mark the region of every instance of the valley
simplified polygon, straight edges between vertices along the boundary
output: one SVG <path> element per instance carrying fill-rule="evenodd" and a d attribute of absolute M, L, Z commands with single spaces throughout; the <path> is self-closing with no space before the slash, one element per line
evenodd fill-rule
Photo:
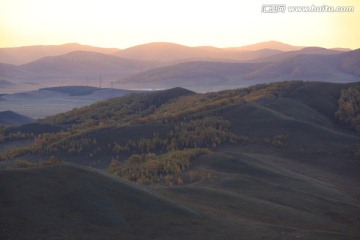
<path fill-rule="evenodd" d="M 34 91 L 25 92 L 10 94 L 3 94 L 0 98 L 0 112 L 10 110 L 15 112 L 32 118 L 37 119 L 56 114 L 65 112 L 70 110 L 88 105 L 103 100 L 131 93 L 136 91 L 117 89 L 101 88 L 82 86 L 65 86 L 61 87 L 44 88 Z"/>
<path fill-rule="evenodd" d="M 125 49 L 101 48 L 75 44 L 0 49 L 0 150 L 0 239 L 10 239 L 241 239 L 250 240 L 281 239 L 354 240 L 360 238 L 360 134 L 360 93 L 359 78 L 360 50 L 293 46 L 288 44 L 271 41 L 242 47 L 218 48 L 209 46 L 191 47 L 173 43 L 157 42 L 140 45 Z"/>

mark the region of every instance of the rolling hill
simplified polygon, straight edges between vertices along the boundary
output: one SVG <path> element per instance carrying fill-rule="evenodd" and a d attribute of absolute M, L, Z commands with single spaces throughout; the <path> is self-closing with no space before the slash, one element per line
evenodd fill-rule
<path fill-rule="evenodd" d="M 332 50 L 317 49 L 312 48 L 293 52 L 288 52 L 274 58 L 274 61 L 263 62 L 264 59 L 259 62 L 234 63 L 224 62 L 209 62 L 205 61 L 195 62 L 189 62 L 153 69 L 126 77 L 118 81 L 119 86 L 136 88 L 140 86 L 151 88 L 166 88 L 178 86 L 201 92 L 221 90 L 236 87 L 244 87 L 260 83 L 266 83 L 291 79 L 310 81 L 339 82 L 354 82 L 359 80 L 359 75 L 356 68 L 360 65 L 359 50 L 350 51 L 345 53 Z"/>
<path fill-rule="evenodd" d="M 206 235 L 206 230 L 216 225 L 210 222 L 204 222 L 202 217 L 196 213 L 178 204 L 171 202 L 143 189 L 120 180 L 112 178 L 92 170 L 68 166 L 55 166 L 46 168 L 23 171 L 0 171 L 2 195 L 0 209 L 0 236 L 4 239 L 26 238 L 31 239 L 59 239 L 144 239 L 150 236 L 159 239 L 171 238 L 176 239 L 186 239 L 190 236 L 197 236 Z M 48 180 L 44 184 L 44 178 Z"/>
<path fill-rule="evenodd" d="M 129 75 L 150 69 L 159 66 L 158 63 L 138 61 L 120 58 L 112 55 L 100 53 L 84 51 L 77 51 L 58 56 L 45 57 L 27 64 L 18 66 L 6 64 L 0 64 L 0 77 L 15 85 L 4 88 L 3 92 L 11 92 L 13 88 L 16 92 L 23 91 L 36 90 L 40 88 L 63 85 L 88 85 L 93 86 L 112 87 L 111 82 L 121 77 L 125 77 Z"/>
<path fill-rule="evenodd" d="M 244 89 L 228 90 L 215 93 L 197 94 L 188 90 L 180 88 L 146 93 L 130 94 L 46 118 L 39 122 L 54 125 L 63 129 L 68 129 L 65 137 L 61 134 L 53 136 L 51 141 L 43 144 L 38 151 L 46 153 L 62 153 L 71 158 L 75 155 L 81 158 L 91 153 L 93 157 L 85 158 L 89 161 L 87 165 L 94 163 L 91 159 L 99 154 L 103 159 L 99 166 L 107 166 L 110 160 L 117 155 L 127 157 L 135 152 L 148 152 L 153 150 L 157 153 L 166 152 L 170 149 L 176 150 L 184 148 L 197 147 L 211 148 L 223 145 L 246 143 L 240 148 L 258 152 L 271 150 L 273 146 L 279 145 L 278 154 L 302 159 L 307 153 L 317 155 L 316 159 L 312 160 L 315 166 L 325 160 L 333 163 L 322 167 L 328 169 L 339 170 L 346 166 L 348 174 L 357 169 L 356 162 L 350 158 L 345 166 L 337 160 L 346 152 L 354 150 L 359 140 L 358 136 L 345 128 L 335 115 L 339 108 L 338 102 L 343 90 L 357 84 L 338 84 L 315 82 L 290 81 L 256 86 Z M 74 152 L 66 150 L 75 143 Z M 196 138 L 192 137 L 193 131 L 199 131 Z M 76 145 L 83 140 L 84 146 Z M 258 149 L 258 145 L 264 145 L 263 149 Z M 100 147 L 94 151 L 94 144 Z M 286 146 L 283 153 L 280 146 Z M 166 145 L 173 142 L 172 148 Z M 16 128 L 8 131 L 17 132 Z M 213 141 L 218 142 L 214 146 Z"/>
<path fill-rule="evenodd" d="M 262 44 L 258 45 L 259 47 L 253 50 L 248 50 L 241 48 L 219 48 L 207 46 L 191 47 L 173 43 L 161 42 L 154 42 L 133 47 L 118 51 L 114 54 L 120 57 L 137 60 L 148 61 L 157 61 L 174 63 L 178 63 L 187 61 L 206 60 L 218 60 L 230 62 L 233 61 L 247 61 L 271 56 L 279 53 L 283 51 L 279 43 L 279 46 L 272 46 L 275 48 L 271 48 L 272 45 Z M 265 47 L 261 49 L 259 45 L 263 46 Z"/>
<path fill-rule="evenodd" d="M 340 54 L 301 54 L 286 58 L 278 62 L 274 62 L 247 74 L 244 78 L 251 79 L 258 79 L 260 80 L 266 78 L 271 79 L 272 81 L 288 79 L 300 79 L 309 81 L 313 81 L 346 82 L 356 81 L 360 78 L 357 74 L 353 74 L 346 72 L 341 68 L 343 60 L 347 53 L 342 53 Z M 355 60 L 359 65 L 360 59 Z"/>
<path fill-rule="evenodd" d="M 256 62 L 280 62 L 296 56 L 299 55 L 306 55 L 304 54 L 310 55 L 314 54 L 315 55 L 322 55 L 339 54 L 347 52 L 352 50 L 350 50 L 344 51 L 336 49 L 328 49 L 320 47 L 304 47 L 304 48 L 296 50 L 283 52 L 266 57 L 266 56 L 262 58 L 260 57 L 251 61 Z"/>
<path fill-rule="evenodd" d="M 145 61 L 176 61 L 182 59 L 186 59 L 197 58 L 201 56 L 206 56 L 207 52 L 206 50 L 202 49 L 189 47 L 178 44 L 173 43 L 159 42 L 154 43 L 150 43 L 133 47 L 126 49 L 120 50 L 114 54 L 117 56 L 132 59 L 140 60 Z M 220 49 L 213 48 L 215 51 Z"/>
<path fill-rule="evenodd" d="M 261 162 L 250 156 L 226 155 L 215 155 L 210 159 L 203 159 L 213 169 L 220 170 L 218 181 L 204 183 L 181 187 L 145 189 L 87 168 L 70 166 L 53 166 L 36 169 L 0 171 L 0 182 L 2 193 L 0 212 L 0 236 L 4 238 L 53 239 L 146 239 L 150 237 L 158 239 L 238 239 L 263 239 L 270 236 L 282 239 L 296 238 L 337 239 L 356 239 L 359 235 L 356 225 L 358 211 L 357 202 L 321 182 L 277 167 L 266 169 L 260 168 Z M 222 165 L 218 165 L 217 159 L 223 158 Z M 234 168 L 234 163 L 239 168 Z"/>
<path fill-rule="evenodd" d="M 35 120 L 31 118 L 23 115 L 18 114 L 12 111 L 1 111 L 0 114 L 0 125 L 7 125 L 14 126 L 21 125 L 33 122 Z"/>
<path fill-rule="evenodd" d="M 341 70 L 347 73 L 353 74 L 357 76 L 360 76 L 359 64 L 360 54 L 360 49 L 348 52 L 342 54 L 340 69 L 341 67 Z"/>
<path fill-rule="evenodd" d="M 158 239 L 340 239 L 354 240 L 359 238 L 360 215 L 359 160 L 360 134 L 338 119 L 336 113 L 339 109 L 340 99 L 347 92 L 351 93 L 360 88 L 358 83 L 343 84 L 318 82 L 287 81 L 209 93 L 197 93 L 181 88 L 126 95 L 46 118 L 34 124 L 2 130 L 2 146 L 14 145 L 1 155 L 0 174 L 1 197 L 0 202 L 0 237 L 12 239 L 19 236 L 23 238 L 70 239 L 141 239 L 153 238 Z M 55 156 L 68 162 L 60 165 L 39 167 L 35 163 Z M 13 147 L 19 141 L 34 139 L 34 135 L 39 136 L 26 145 Z M 71 90 L 71 94 L 82 95 L 84 91 Z M 59 91 L 69 91 L 60 87 Z"/>
<path fill-rule="evenodd" d="M 7 48 L 0 48 L 0 63 L 5 63 L 9 64 L 20 65 L 24 64 L 40 59 L 44 57 L 61 55 L 75 51 L 89 51 L 107 54 L 111 54 L 117 51 L 119 49 L 107 48 L 102 48 L 83 45 L 78 44 L 74 43 L 67 43 L 69 44 L 57 45 L 50 45 L 46 46 L 44 45 L 34 46 L 30 46 Z"/>
<path fill-rule="evenodd" d="M 268 42 L 264 42 L 248 45 L 247 46 L 228 48 L 229 49 L 234 49 L 244 51 L 255 51 L 263 49 L 272 49 L 282 51 L 293 51 L 301 49 L 305 47 L 295 46 L 294 46 L 284 43 L 276 41 L 266 41 Z"/>
<path fill-rule="evenodd" d="M 21 65 L 16 65 L 0 63 L 0 80 L 12 83 L 2 87 L 2 93 L 10 93 L 34 90 L 41 88 L 63 85 L 88 85 L 92 86 L 113 87 L 116 83 L 118 88 L 139 89 L 161 89 L 179 86 L 202 92 L 219 90 L 237 87 L 244 87 L 259 83 L 265 83 L 290 79 L 301 79 L 307 81 L 349 82 L 358 80 L 358 70 L 359 59 L 356 51 L 345 51 L 341 49 L 328 49 L 317 47 L 307 47 L 301 48 L 278 42 L 271 41 L 242 47 L 228 48 L 218 48 L 209 46 L 191 47 L 173 43 L 161 42 L 150 43 L 132 47 L 122 50 L 104 49 L 72 44 L 57 46 L 39 46 L 10 49 L 0 49 L 4 51 L 24 52 L 24 56 L 34 54 L 38 56 L 48 54 L 44 57 Z"/>
<path fill-rule="evenodd" d="M 93 52 L 81 51 L 77 51 L 58 56 L 50 57 L 46 57 L 30 63 L 22 65 L 22 69 L 32 72 L 43 74 L 47 72 L 51 72 L 53 74 L 79 74 L 83 73 L 94 74 L 99 74 L 103 73 L 108 74 L 116 72 L 118 73 L 124 72 L 123 74 L 125 75 L 130 73 L 148 68 L 151 66 L 151 63 L 145 62 L 133 61 L 105 54 Z"/>
<path fill-rule="evenodd" d="M 209 91 L 213 91 L 230 88 L 234 86 L 247 86 L 249 83 L 239 81 L 242 77 L 242 76 L 263 66 L 263 63 L 240 63 L 218 62 L 205 62 L 187 62 L 169 66 L 153 69 L 129 76 L 116 82 L 117 86 L 122 86 L 126 88 L 135 88 L 145 87 L 159 89 L 164 89 L 173 87 L 174 85 L 200 92 Z"/>

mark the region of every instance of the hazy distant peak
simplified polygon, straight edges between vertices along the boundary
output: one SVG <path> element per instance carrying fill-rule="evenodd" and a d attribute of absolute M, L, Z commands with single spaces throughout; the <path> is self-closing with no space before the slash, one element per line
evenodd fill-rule
<path fill-rule="evenodd" d="M 33 122 L 35 120 L 31 118 L 24 115 L 19 114 L 15 112 L 8 110 L 6 111 L 4 111 L 0 112 L 0 125 L 20 125 Z"/>
<path fill-rule="evenodd" d="M 154 43 L 149 43 L 128 48 L 127 49 L 118 51 L 115 55 L 118 56 L 131 59 L 145 60 L 168 61 L 175 61 L 181 59 L 186 59 L 200 57 L 205 50 L 194 47 L 190 47 L 174 43 L 164 42 L 152 42 Z"/>
<path fill-rule="evenodd" d="M 182 45 L 176 43 L 164 42 L 150 42 L 152 43 L 148 43 L 135 46 L 127 48 L 121 51 L 122 52 L 144 51 L 148 52 L 161 51 L 167 51 L 184 49 L 189 48 L 188 46 Z"/>
<path fill-rule="evenodd" d="M 187 46 L 175 43 L 169 42 L 149 42 L 151 43 L 147 43 L 131 47 L 129 48 L 149 47 L 187 47 Z M 127 49 L 129 49 L 128 47 Z"/>
<path fill-rule="evenodd" d="M 101 53 L 106 54 L 112 54 L 120 49 L 108 48 L 102 48 L 84 45 L 76 43 L 67 43 L 69 44 L 57 45 L 45 45 L 29 46 L 9 48 L 0 48 L 1 52 L 0 53 L 0 62 L 5 63 L 20 65 L 32 62 L 39 59 L 50 56 L 57 56 L 65 54 L 70 52 L 77 51 L 88 51 Z"/>
<path fill-rule="evenodd" d="M 237 48 L 237 50 L 252 51 L 254 51 L 264 49 L 272 49 L 284 51 L 292 51 L 300 49 L 304 47 L 296 46 L 292 46 L 292 45 L 276 41 L 266 41 L 268 42 L 264 42 L 253 44 L 240 47 Z"/>
<path fill-rule="evenodd" d="M 333 54 L 342 53 L 342 51 L 340 51 L 333 49 L 328 49 L 321 47 L 307 47 L 297 51 L 299 52 L 309 54 Z"/>

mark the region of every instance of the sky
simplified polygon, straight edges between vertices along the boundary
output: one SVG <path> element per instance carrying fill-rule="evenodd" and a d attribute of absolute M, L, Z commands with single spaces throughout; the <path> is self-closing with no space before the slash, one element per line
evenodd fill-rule
<path fill-rule="evenodd" d="M 360 0 L 255 0 L 251 1 L 233 0 L 0 0 L 0 47 L 11 47 L 35 45 L 56 45 L 68 43 L 76 43 L 101 47 L 113 47 L 122 49 L 141 44 L 152 42 L 172 42 L 189 46 L 237 47 L 255 43 L 273 40 L 299 46 L 319 46 L 328 48 L 341 47 L 355 49 L 360 48 Z M 354 7 L 354 12 L 290 12 L 288 8 L 292 6 L 350 6 Z M 286 4 L 285 12 L 269 13 L 273 8 L 268 4 Z"/>

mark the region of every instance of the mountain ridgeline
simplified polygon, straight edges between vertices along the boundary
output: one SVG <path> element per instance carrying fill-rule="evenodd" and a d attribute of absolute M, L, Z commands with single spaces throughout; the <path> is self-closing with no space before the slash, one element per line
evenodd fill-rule
<path fill-rule="evenodd" d="M 320 81 L 342 83 L 359 81 L 360 49 L 329 49 L 318 47 L 300 47 L 272 41 L 243 47 L 219 48 L 208 46 L 192 47 L 171 43 L 158 42 L 145 44 L 124 49 L 108 49 L 72 44 L 57 46 L 36 46 L 20 48 L 8 48 L 0 49 L 0 83 L 3 93 L 11 93 L 20 92 L 62 85 L 82 85 L 87 86 L 142 90 L 147 89 L 167 89 L 175 87 L 181 87 L 198 92 L 217 91 L 227 89 L 248 87 L 253 85 L 288 80 Z"/>

